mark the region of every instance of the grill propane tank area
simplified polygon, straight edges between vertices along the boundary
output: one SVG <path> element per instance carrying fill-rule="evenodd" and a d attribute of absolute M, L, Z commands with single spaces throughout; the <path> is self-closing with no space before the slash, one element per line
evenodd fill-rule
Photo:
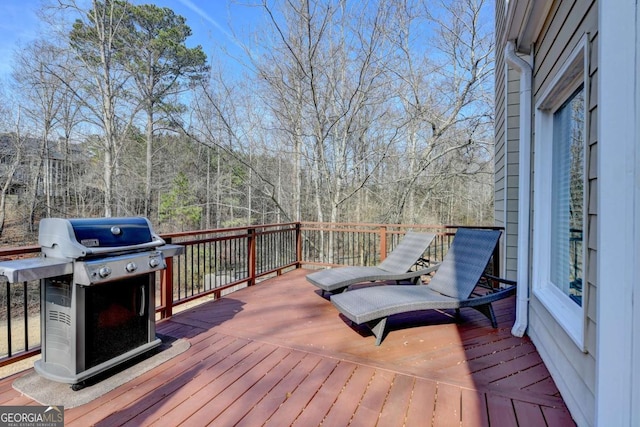
<path fill-rule="evenodd" d="M 41 357 L 33 366 L 38 374 L 53 381 L 71 384 L 74 389 L 80 388 L 83 381 L 159 346 L 162 342 L 155 336 L 155 272 L 166 268 L 166 259 L 183 253 L 183 246 L 168 244 L 154 232 L 148 219 L 142 217 L 90 218 L 75 219 L 47 218 L 40 221 L 38 241 L 41 248 L 41 257 L 0 262 L 0 273 L 11 283 L 39 280 L 41 292 Z"/>

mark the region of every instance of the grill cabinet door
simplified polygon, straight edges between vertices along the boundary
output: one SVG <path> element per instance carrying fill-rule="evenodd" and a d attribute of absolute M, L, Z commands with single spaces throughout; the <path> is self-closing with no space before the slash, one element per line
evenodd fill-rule
<path fill-rule="evenodd" d="M 91 368 L 149 342 L 150 338 L 149 321 L 151 274 L 146 274 L 95 286 L 83 287 L 85 295 L 85 369 Z"/>

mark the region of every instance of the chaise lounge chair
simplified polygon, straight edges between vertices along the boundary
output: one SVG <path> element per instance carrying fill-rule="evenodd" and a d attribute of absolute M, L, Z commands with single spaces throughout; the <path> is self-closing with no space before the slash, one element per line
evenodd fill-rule
<path fill-rule="evenodd" d="M 331 301 L 343 315 L 356 324 L 367 324 L 376 337 L 376 345 L 380 345 L 384 337 L 386 323 L 389 316 L 396 314 L 431 309 L 455 309 L 458 314 L 460 308 L 469 307 L 476 309 L 489 318 L 493 327 L 497 329 L 497 323 L 491 303 L 511 295 L 515 292 L 515 282 L 487 275 L 485 270 L 497 244 L 501 233 L 499 230 L 461 229 L 457 231 L 450 248 L 442 262 L 436 266 L 436 272 L 428 285 L 410 286 L 392 285 L 359 289 L 332 296 Z M 474 292 L 483 276 L 490 280 L 508 284 L 508 288 L 495 290 L 490 286 L 486 286 L 483 293 Z"/>
<path fill-rule="evenodd" d="M 352 284 L 375 281 L 394 280 L 398 281 L 410 279 L 416 284 L 420 277 L 430 272 L 432 268 L 412 270 L 422 259 L 423 254 L 436 235 L 432 233 L 407 232 L 395 249 L 378 266 L 350 266 L 327 269 L 308 274 L 306 277 L 308 281 L 322 290 L 322 295 L 326 292 L 335 293 L 345 290 Z"/>

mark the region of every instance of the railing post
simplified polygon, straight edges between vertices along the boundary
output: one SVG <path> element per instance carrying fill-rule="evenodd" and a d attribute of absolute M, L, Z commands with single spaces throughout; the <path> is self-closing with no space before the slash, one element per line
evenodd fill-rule
<path fill-rule="evenodd" d="M 161 287 L 160 285 L 161 293 L 160 303 L 163 308 L 160 312 L 161 319 L 172 317 L 173 295 L 173 257 L 168 257 L 166 260 L 166 268 L 161 273 Z M 165 239 L 167 243 L 171 243 L 171 238 Z"/>
<path fill-rule="evenodd" d="M 301 268 L 302 264 L 302 242 L 301 223 L 297 222 L 295 227 L 296 237 L 295 235 L 296 243 L 296 269 Z"/>
<path fill-rule="evenodd" d="M 380 235 L 380 261 L 383 261 L 387 256 L 387 227 L 383 226 L 381 226 L 379 231 Z"/>
<path fill-rule="evenodd" d="M 256 228 L 249 228 L 248 232 L 248 286 L 253 286 L 256 282 Z"/>

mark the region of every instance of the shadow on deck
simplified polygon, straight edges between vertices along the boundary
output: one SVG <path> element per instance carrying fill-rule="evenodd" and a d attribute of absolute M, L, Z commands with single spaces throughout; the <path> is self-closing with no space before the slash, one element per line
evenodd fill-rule
<path fill-rule="evenodd" d="M 65 411 L 65 425 L 181 425 L 297 425 L 416 426 L 501 425 L 567 426 L 573 423 L 567 409 L 538 353 L 529 339 L 513 337 L 510 333 L 514 318 L 515 298 L 510 298 L 494 304 L 500 328 L 492 329 L 487 318 L 472 310 L 462 310 L 462 322 L 456 322 L 451 313 L 434 311 L 415 313 L 390 319 L 389 333 L 379 348 L 374 345 L 375 339 L 366 329 L 352 328 L 304 277 L 310 270 L 298 269 L 230 295 L 192 308 L 158 324 L 157 333 L 190 340 L 191 347 L 184 353 L 99 398 L 85 405 Z M 35 404 L 10 388 L 14 376 L 0 382 L 0 405 Z"/>

